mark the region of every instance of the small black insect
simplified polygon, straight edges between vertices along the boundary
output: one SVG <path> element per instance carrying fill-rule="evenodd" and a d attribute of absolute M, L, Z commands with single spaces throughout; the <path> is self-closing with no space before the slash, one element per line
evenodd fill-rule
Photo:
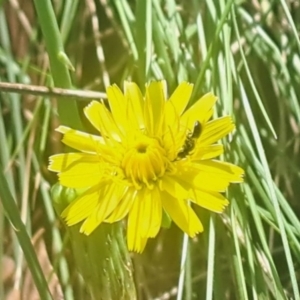
<path fill-rule="evenodd" d="M 199 121 L 196 121 L 194 125 L 193 131 L 188 133 L 186 137 L 186 139 L 183 146 L 178 153 L 177 156 L 178 159 L 182 159 L 191 153 L 190 152 L 194 149 L 196 142 L 196 141 L 200 136 L 202 131 L 202 127 Z"/>
<path fill-rule="evenodd" d="M 194 124 L 194 128 L 192 133 L 191 134 L 190 138 L 195 139 L 199 138 L 201 134 L 202 130 L 202 127 L 199 121 L 196 121 Z"/>

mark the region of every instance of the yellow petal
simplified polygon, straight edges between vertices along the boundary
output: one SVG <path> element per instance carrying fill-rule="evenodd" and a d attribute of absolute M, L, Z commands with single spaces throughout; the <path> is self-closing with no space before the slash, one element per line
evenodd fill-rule
<path fill-rule="evenodd" d="M 198 143 L 202 145 L 203 146 L 212 144 L 219 140 L 231 132 L 235 129 L 235 125 L 234 125 L 231 117 L 227 116 L 220 118 L 212 121 L 206 124 L 203 128 L 202 133 L 199 139 L 198 138 Z"/>
<path fill-rule="evenodd" d="M 100 159 L 97 155 L 88 154 L 84 153 L 66 153 L 64 154 L 60 154 L 54 155 L 49 157 L 49 164 L 48 169 L 51 171 L 58 172 L 62 172 L 67 170 L 74 166 L 77 162 L 82 162 L 89 163 L 94 165 L 98 164 L 101 160 Z"/>
<path fill-rule="evenodd" d="M 100 219 L 98 219 L 98 212 L 100 209 L 98 204 L 91 213 L 85 220 L 81 226 L 80 229 L 80 233 L 84 233 L 85 235 L 89 235 L 101 224 L 102 220 Z"/>
<path fill-rule="evenodd" d="M 145 124 L 144 117 L 143 113 L 144 103 L 143 97 L 139 88 L 135 83 L 131 82 L 125 81 L 124 88 L 125 97 L 126 97 L 128 105 L 128 110 L 129 114 L 128 118 L 131 123 L 135 129 L 140 129 L 145 128 Z"/>
<path fill-rule="evenodd" d="M 193 188 L 202 190 L 207 191 L 224 192 L 230 183 L 236 183 L 243 182 L 243 176 L 244 172 L 242 169 L 235 165 L 219 161 L 208 160 L 206 161 L 199 161 L 190 165 L 189 167 L 181 170 L 176 174 L 174 176 L 179 184 L 183 185 L 187 190 Z"/>
<path fill-rule="evenodd" d="M 121 161 L 123 157 L 123 149 L 119 143 L 114 143 L 113 146 L 115 151 L 111 151 L 111 145 L 107 145 L 102 137 L 94 135 L 84 133 L 64 126 L 59 126 L 56 130 L 64 134 L 63 140 L 62 138 L 63 143 L 77 150 L 88 153 L 92 153 L 96 154 L 100 157 L 105 159 L 105 161 L 110 163 L 115 164 L 119 161 Z"/>
<path fill-rule="evenodd" d="M 183 82 L 178 85 L 178 86 L 173 93 L 167 102 L 167 106 L 166 110 L 168 110 L 172 107 L 174 107 L 176 112 L 178 116 L 181 116 L 185 109 L 190 99 L 192 92 L 193 88 L 193 84 L 191 84 L 187 82 Z"/>
<path fill-rule="evenodd" d="M 65 126 L 60 126 L 55 130 L 57 131 L 64 134 L 62 141 L 65 144 L 77 150 L 79 150 L 83 152 L 95 153 L 99 147 L 99 145 L 104 145 L 104 140 L 102 137 L 90 134 L 69 128 Z"/>
<path fill-rule="evenodd" d="M 127 246 L 129 251 L 134 251 L 138 253 L 142 253 L 143 252 L 146 245 L 148 239 L 140 236 L 139 237 L 138 232 L 134 231 L 134 228 L 129 229 L 128 227 L 127 232 Z"/>
<path fill-rule="evenodd" d="M 107 218 L 116 207 L 119 203 L 127 188 L 123 185 L 118 185 L 109 181 L 108 183 L 99 187 L 100 189 L 98 205 L 95 208 L 93 212 L 85 221 L 80 228 L 80 232 L 84 233 L 84 234 L 88 235 Z"/>
<path fill-rule="evenodd" d="M 105 222 L 111 223 L 116 222 L 126 217 L 126 216 L 129 212 L 130 211 L 137 194 L 137 191 L 133 188 L 128 188 L 126 192 L 116 208 L 114 210 L 105 220 Z"/>
<path fill-rule="evenodd" d="M 165 125 L 162 133 L 162 143 L 164 147 L 167 152 L 167 155 L 170 159 L 172 162 L 176 158 L 178 151 L 184 143 L 184 142 L 186 138 L 187 128 L 186 126 L 184 131 L 180 124 L 180 120 L 179 118 L 173 122 L 172 125 L 164 124 Z"/>
<path fill-rule="evenodd" d="M 59 174 L 59 178 L 60 184 L 66 187 L 75 188 L 81 188 L 90 187 L 100 182 L 103 176 L 104 171 L 99 169 L 97 166 L 92 166 L 91 164 L 79 163 L 81 164 L 77 164 L 73 168 L 67 171 L 63 172 Z"/>
<path fill-rule="evenodd" d="M 181 120 L 183 124 L 187 124 L 188 128 L 192 129 L 196 121 L 198 121 L 202 124 L 206 123 L 211 117 L 213 112 L 213 107 L 217 99 L 212 93 L 207 93 L 201 98 L 184 113 Z"/>
<path fill-rule="evenodd" d="M 61 215 L 65 220 L 68 226 L 71 226 L 80 222 L 85 219 L 95 211 L 95 207 L 97 206 L 99 199 L 99 195 L 100 191 L 98 187 L 93 187 L 85 192 L 79 197 L 68 205 L 66 209 L 63 211 Z"/>
<path fill-rule="evenodd" d="M 129 213 L 128 219 L 127 234 L 127 242 L 129 250 L 138 251 L 136 252 L 141 252 L 143 251 L 146 244 L 147 238 L 146 236 L 143 236 L 144 230 L 142 227 L 144 215 L 141 214 L 141 205 L 142 203 L 138 197 L 134 202 L 132 207 Z"/>
<path fill-rule="evenodd" d="M 161 129 L 163 122 L 164 111 L 166 99 L 166 81 L 158 81 L 156 82 L 151 82 L 146 88 L 146 93 L 144 109 L 144 115 L 145 119 L 146 127 L 150 135 L 156 135 Z"/>
<path fill-rule="evenodd" d="M 198 148 L 197 146 L 194 152 L 191 156 L 191 160 L 193 161 L 198 160 L 205 160 L 214 158 L 223 154 L 224 150 L 224 149 L 223 145 L 219 144 L 210 145 L 206 146 L 202 146 L 201 142 L 199 147 Z"/>
<path fill-rule="evenodd" d="M 143 190 L 139 191 L 135 201 L 129 214 L 128 225 L 128 230 L 131 232 L 127 235 L 130 239 L 134 239 L 137 236 L 143 238 L 155 237 L 159 230 L 161 225 L 162 211 L 161 201 L 159 192 L 156 187 L 152 190 L 145 188 Z"/>
<path fill-rule="evenodd" d="M 184 82 L 179 85 L 166 103 L 165 116 L 165 126 L 164 130 L 172 129 L 174 133 L 175 132 L 180 130 L 180 117 L 184 111 L 189 101 L 192 92 L 193 86 L 193 85 L 186 82 Z M 187 130 L 187 126 L 185 126 L 186 128 Z"/>
<path fill-rule="evenodd" d="M 175 181 L 179 184 L 183 186 L 186 190 L 190 190 L 194 188 L 209 191 L 224 192 L 229 185 L 230 181 L 226 178 L 220 177 L 219 179 L 214 173 L 202 172 L 198 167 L 198 163 L 195 164 L 191 164 L 188 168 L 184 168 L 180 170 L 178 170 L 177 174 L 173 175 Z"/>
<path fill-rule="evenodd" d="M 194 237 L 198 233 L 203 231 L 203 227 L 200 221 L 195 213 L 185 200 L 175 198 L 166 192 L 162 192 L 162 205 L 165 210 L 176 224 L 185 232 L 191 237 Z"/>
<path fill-rule="evenodd" d="M 194 190 L 193 193 L 194 197 L 191 200 L 200 206 L 214 212 L 219 213 L 223 212 L 225 208 L 229 203 L 227 199 L 222 195 L 219 193 L 211 192 L 207 192 L 198 190 Z"/>
<path fill-rule="evenodd" d="M 109 102 L 110 108 L 114 119 L 121 132 L 126 133 L 130 127 L 129 118 L 129 110 L 128 112 L 129 107 L 127 99 L 117 85 L 113 85 L 108 87 L 107 87 L 106 91 Z"/>
<path fill-rule="evenodd" d="M 85 115 L 92 125 L 100 132 L 101 132 L 101 117 L 102 103 L 101 103 L 97 101 L 92 101 L 84 110 Z"/>
<path fill-rule="evenodd" d="M 117 141 L 121 141 L 122 135 L 113 118 L 111 114 L 105 106 L 104 104 L 96 101 L 92 101 L 86 108 L 85 106 L 84 112 L 86 116 L 91 123 L 101 134 L 104 139 L 107 138 L 111 138 L 116 140 Z"/>
<path fill-rule="evenodd" d="M 212 175 L 215 176 L 216 180 L 221 179 L 229 180 L 227 181 L 233 183 L 238 183 L 243 182 L 243 178 L 244 172 L 241 168 L 235 165 L 229 163 L 218 161 L 213 160 L 211 160 L 206 161 L 201 161 L 196 164 L 194 164 L 194 167 L 204 174 L 208 175 Z"/>
<path fill-rule="evenodd" d="M 70 153 L 66 154 L 62 154 L 51 156 L 50 159 L 49 170 L 57 172 L 60 172 L 59 175 L 60 184 L 67 187 L 75 188 L 79 188 L 90 187 L 100 182 L 103 176 L 105 167 L 104 163 L 102 163 L 99 157 L 95 155 L 91 155 L 82 153 Z"/>
<path fill-rule="evenodd" d="M 201 172 L 191 180 L 189 184 L 191 188 L 201 189 L 202 190 L 209 191 L 224 192 L 228 187 L 230 183 L 230 181 L 226 178 L 217 178 L 215 174 L 211 173 L 201 173 Z"/>
<path fill-rule="evenodd" d="M 177 181 L 175 177 L 165 175 L 161 180 L 160 183 L 160 189 L 163 191 L 165 191 L 172 196 L 176 198 L 183 199 L 187 199 L 189 194 L 189 191 L 182 185 Z"/>
<path fill-rule="evenodd" d="M 145 194 L 139 193 L 139 196 L 136 201 L 140 201 L 140 208 L 139 213 L 142 218 L 140 226 L 141 228 L 141 236 L 146 238 L 151 237 L 155 237 L 157 234 L 161 226 L 162 212 L 162 208 L 160 194 L 156 186 L 153 190 L 145 189 Z"/>

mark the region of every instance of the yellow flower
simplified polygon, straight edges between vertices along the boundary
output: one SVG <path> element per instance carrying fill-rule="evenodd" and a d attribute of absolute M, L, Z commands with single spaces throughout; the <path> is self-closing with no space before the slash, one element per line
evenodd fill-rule
<path fill-rule="evenodd" d="M 210 121 L 216 99 L 212 93 L 206 94 L 191 107 L 186 108 L 194 86 L 186 82 L 180 84 L 168 100 L 165 81 L 148 83 L 144 98 L 134 82 L 125 82 L 124 93 L 115 85 L 108 87 L 107 92 L 109 107 L 103 102 L 92 101 L 84 110 L 86 117 L 97 130 L 99 135 L 88 134 L 61 125 L 56 131 L 64 134 L 63 143 L 79 151 L 74 153 L 59 154 L 50 157 L 49 170 L 58 172 L 60 185 L 76 189 L 83 188 L 87 189 L 62 212 L 62 216 L 70 226 L 83 221 L 80 231 L 87 235 L 91 234 L 102 222 L 114 223 L 128 216 L 127 237 L 128 249 L 142 253 L 148 239 L 156 236 L 161 226 L 162 214 L 166 213 L 179 227 L 192 238 L 204 229 L 191 205 L 195 204 L 214 212 L 221 213 L 228 204 L 228 200 L 222 195 L 230 183 L 242 182 L 243 170 L 237 166 L 213 159 L 223 153 L 223 146 L 215 143 L 235 128 L 231 118 L 227 116 Z"/>

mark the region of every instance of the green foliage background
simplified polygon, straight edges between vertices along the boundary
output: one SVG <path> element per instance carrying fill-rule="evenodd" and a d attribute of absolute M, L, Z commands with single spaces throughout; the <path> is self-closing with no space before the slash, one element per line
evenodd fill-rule
<path fill-rule="evenodd" d="M 300 135 L 300 107 L 299 103 L 300 85 L 300 7 L 296 1 L 274 0 L 235 1 L 231 0 L 175 1 L 75 0 L 53 1 L 54 12 L 61 34 L 60 42 L 74 68 L 69 82 L 65 82 L 61 71 L 51 77 L 45 41 L 41 28 L 47 26 L 45 18 L 37 15 L 38 5 L 46 10 L 46 0 L 28 1 L 7 0 L 0 2 L 0 81 L 50 86 L 73 87 L 77 89 L 105 91 L 105 86 L 113 82 L 122 86 L 124 79 L 136 81 L 141 87 L 149 80 L 166 79 L 170 94 L 180 81 L 186 80 L 195 84 L 192 102 L 210 90 L 219 97 L 217 115 L 230 114 L 235 118 L 237 130 L 230 140 L 224 141 L 227 150 L 224 159 L 242 166 L 246 173 L 244 185 L 230 187 L 228 193 L 231 204 L 221 216 L 198 210 L 206 230 L 193 240 L 188 240 L 174 225 L 169 229 L 162 229 L 158 237 L 150 241 L 143 255 L 132 254 L 137 295 L 139 299 L 299 299 L 300 265 L 300 183 L 299 159 Z M 47 251 L 48 263 L 56 277 L 55 287 L 61 289 L 64 299 L 89 299 L 83 281 L 76 272 L 68 242 L 64 237 L 64 229 L 54 212 L 48 189 L 57 179 L 47 171 L 47 159 L 49 155 L 61 151 L 60 137 L 53 132 L 58 123 L 57 112 L 64 115 L 64 124 L 75 124 L 92 130 L 82 116 L 81 110 L 88 102 L 83 100 L 76 103 L 72 100 L 7 93 L 0 90 L 0 159 L 2 170 L 0 181 L 0 197 L 3 204 L 0 208 L 0 269 L 3 275 L 0 284 L 0 299 L 11 299 L 16 291 L 24 296 L 29 265 L 39 272 L 35 265 L 43 267 L 31 250 L 28 237 L 36 237 L 40 229 L 45 228 L 41 240 Z M 42 279 L 38 287 L 41 299 L 49 299 Z M 20 228 L 20 215 L 27 228 Z M 42 255 L 35 247 L 37 258 Z M 61 61 L 67 66 L 67 60 L 63 57 Z M 9 265 L 12 271 L 6 276 Z"/>

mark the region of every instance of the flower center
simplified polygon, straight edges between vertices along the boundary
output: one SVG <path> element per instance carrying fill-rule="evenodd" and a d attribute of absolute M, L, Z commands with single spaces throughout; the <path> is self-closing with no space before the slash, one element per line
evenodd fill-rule
<path fill-rule="evenodd" d="M 127 178 L 131 180 L 135 187 L 138 189 L 142 188 L 143 183 L 149 188 L 153 188 L 153 184 L 159 177 L 163 176 L 166 170 L 168 164 L 168 160 L 166 156 L 166 151 L 160 145 L 158 140 L 142 135 L 141 134 L 130 146 L 124 156 L 122 163 L 122 167 Z"/>

